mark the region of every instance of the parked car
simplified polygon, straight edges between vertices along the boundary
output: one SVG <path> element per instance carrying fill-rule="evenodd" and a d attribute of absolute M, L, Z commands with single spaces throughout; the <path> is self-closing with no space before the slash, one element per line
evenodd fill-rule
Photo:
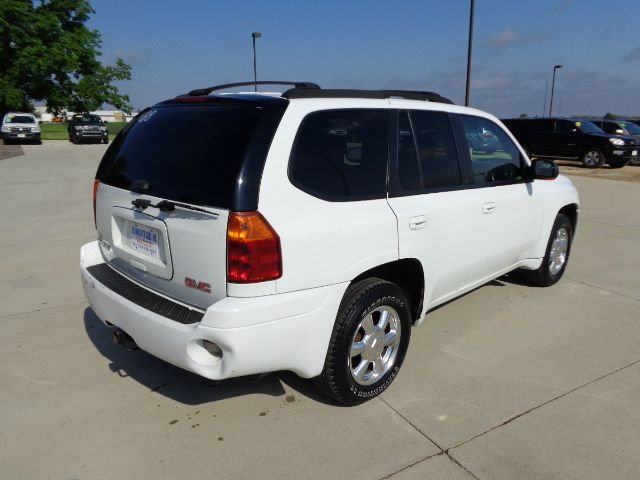
<path fill-rule="evenodd" d="M 0 129 L 4 144 L 23 142 L 31 142 L 41 144 L 41 130 L 36 118 L 33 114 L 22 112 L 10 112 L 4 115 Z"/>
<path fill-rule="evenodd" d="M 630 121 L 618 120 L 603 120 L 601 121 L 594 121 L 593 123 L 607 133 L 614 135 L 622 135 L 633 138 L 640 143 L 640 126 Z M 640 164 L 640 156 L 631 160 L 631 164 Z"/>
<path fill-rule="evenodd" d="M 591 122 L 560 118 L 546 118 L 544 119 L 507 119 L 503 121 L 531 156 L 537 157 L 570 160 L 579 160 L 586 168 L 599 168 L 606 162 L 613 168 L 620 168 L 626 165 L 631 160 L 637 158 L 640 147 L 639 142 L 632 138 L 618 135 L 611 135 L 604 132 Z"/>
<path fill-rule="evenodd" d="M 480 126 L 479 129 L 474 131 L 467 131 L 467 138 L 469 145 L 473 150 L 490 154 L 494 153 L 500 147 L 500 143 L 496 136 L 490 131 Z"/>
<path fill-rule="evenodd" d="M 68 124 L 68 130 L 69 140 L 75 144 L 89 141 L 108 143 L 108 132 L 106 123 L 97 115 L 89 114 L 77 114 L 72 117 Z"/>
<path fill-rule="evenodd" d="M 517 268 L 533 283 L 544 286 L 556 284 L 565 271 L 579 215 L 579 195 L 569 179 L 560 176 L 553 161 L 540 159 L 531 162 L 511 133 L 495 117 L 481 111 L 457 106 L 435 93 L 398 91 L 325 90 L 311 83 L 297 83 L 281 95 L 252 93 L 214 94 L 224 88 L 253 85 L 249 82 L 196 90 L 146 109 L 119 133 L 101 160 L 92 188 L 97 240 L 81 247 L 80 266 L 84 292 L 95 314 L 112 329 L 112 340 L 130 349 L 138 347 L 168 362 L 213 380 L 288 369 L 305 378 L 314 378 L 317 386 L 337 401 L 352 406 L 381 394 L 395 380 L 405 357 L 413 327 L 420 324 L 428 311 Z M 496 153 L 478 153 L 469 145 L 469 132 L 490 131 L 496 138 Z"/>

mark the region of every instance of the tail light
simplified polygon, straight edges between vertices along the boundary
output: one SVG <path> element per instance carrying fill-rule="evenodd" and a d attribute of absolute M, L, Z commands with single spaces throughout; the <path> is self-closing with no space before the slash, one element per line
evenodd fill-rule
<path fill-rule="evenodd" d="M 259 212 L 233 212 L 229 215 L 227 234 L 227 280 L 232 283 L 253 283 L 274 280 L 282 276 L 282 262 L 279 236 Z"/>
<path fill-rule="evenodd" d="M 96 203 L 97 193 L 99 186 L 99 180 L 94 180 L 93 189 L 93 204 L 94 224 L 97 229 L 96 209 Z"/>

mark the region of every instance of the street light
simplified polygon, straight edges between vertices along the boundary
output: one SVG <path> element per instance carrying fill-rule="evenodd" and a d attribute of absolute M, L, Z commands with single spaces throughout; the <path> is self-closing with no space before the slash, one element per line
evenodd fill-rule
<path fill-rule="evenodd" d="M 563 68 L 563 66 L 561 65 L 555 65 L 553 68 L 553 75 L 551 93 L 550 105 L 549 116 L 550 118 L 552 115 L 553 102 L 554 92 L 555 83 L 556 71 L 558 69 Z"/>
<path fill-rule="evenodd" d="M 256 58 L 256 38 L 260 38 L 263 34 L 260 32 L 253 32 L 252 34 L 253 50 L 253 58 L 254 80 L 254 91 L 258 92 L 257 91 L 257 79 Z"/>
<path fill-rule="evenodd" d="M 470 88 L 471 67 L 472 53 L 473 36 L 474 16 L 474 0 L 471 0 L 470 9 L 469 33 L 468 44 L 468 51 L 467 68 L 466 83 L 465 106 L 469 106 Z"/>

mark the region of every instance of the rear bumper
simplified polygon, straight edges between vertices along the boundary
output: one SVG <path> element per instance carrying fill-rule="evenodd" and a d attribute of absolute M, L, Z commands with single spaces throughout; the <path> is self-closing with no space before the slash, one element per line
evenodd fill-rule
<path fill-rule="evenodd" d="M 314 377 L 321 372 L 339 304 L 348 285 L 345 283 L 289 293 L 249 298 L 228 297 L 214 304 L 205 311 L 201 321 L 193 324 L 182 324 L 159 315 L 124 298 L 102 284 L 88 272 L 87 267 L 104 262 L 96 241 L 81 247 L 80 271 L 85 295 L 96 315 L 105 323 L 117 326 L 131 336 L 141 349 L 170 363 L 205 377 L 216 380 L 238 376 L 281 370 L 290 370 L 305 378 Z M 223 350 L 222 358 L 212 356 L 202 345 L 202 339 L 214 342 Z"/>

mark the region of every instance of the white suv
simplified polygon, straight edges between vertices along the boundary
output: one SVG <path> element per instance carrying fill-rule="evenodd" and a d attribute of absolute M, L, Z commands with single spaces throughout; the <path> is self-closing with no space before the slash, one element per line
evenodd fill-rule
<path fill-rule="evenodd" d="M 95 313 L 113 329 L 113 340 L 129 348 L 139 347 L 168 362 L 213 380 L 285 369 L 314 380 L 321 389 L 341 403 L 354 405 L 382 393 L 396 377 L 407 351 L 411 331 L 431 309 L 512 270 L 521 269 L 533 282 L 546 286 L 556 283 L 564 272 L 578 218 L 578 193 L 569 180 L 559 175 L 554 163 L 543 159 L 530 162 L 520 145 L 496 117 L 477 110 L 456 106 L 443 97 L 429 92 L 324 90 L 311 83 L 298 83 L 282 94 L 211 94 L 217 87 L 199 90 L 161 103 L 143 112 L 116 137 L 100 164 L 94 185 L 94 208 L 98 240 L 81 248 L 81 274 L 85 293 Z M 470 147 L 468 136 L 482 128 L 497 138 L 493 153 Z"/>

